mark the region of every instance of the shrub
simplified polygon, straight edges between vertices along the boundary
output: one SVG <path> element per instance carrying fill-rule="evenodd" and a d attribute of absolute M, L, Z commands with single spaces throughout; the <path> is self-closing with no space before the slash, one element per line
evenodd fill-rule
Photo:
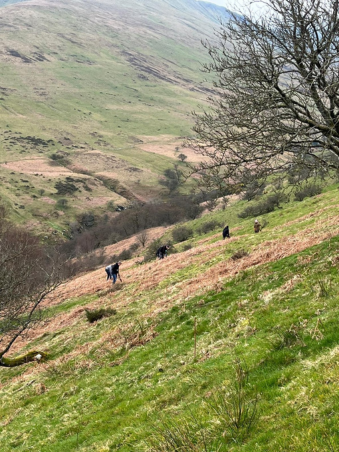
<path fill-rule="evenodd" d="M 56 206 L 59 208 L 66 208 L 68 205 L 68 200 L 64 198 L 62 198 L 57 201 Z"/>
<path fill-rule="evenodd" d="M 172 235 L 173 239 L 177 242 L 182 242 L 187 240 L 193 236 L 193 231 L 191 228 L 184 226 L 178 226 L 172 231 Z"/>
<path fill-rule="evenodd" d="M 159 248 L 162 244 L 162 240 L 161 239 L 157 239 L 153 241 L 152 241 L 148 247 L 147 246 L 146 252 L 144 256 L 144 262 L 149 262 L 155 259 L 156 257 L 156 253 Z"/>
<path fill-rule="evenodd" d="M 147 438 L 146 442 L 150 452 L 168 452 L 179 451 L 202 452 L 210 452 L 213 450 L 219 450 L 219 447 L 212 448 L 210 442 L 214 442 L 209 431 L 206 420 L 203 420 L 200 415 L 192 413 L 188 416 L 175 419 L 169 416 L 166 418 L 160 418 L 160 426 L 153 426 L 153 433 Z"/>
<path fill-rule="evenodd" d="M 140 244 L 143 248 L 145 247 L 149 239 L 149 235 L 147 230 L 143 230 L 137 237 L 138 245 Z"/>
<path fill-rule="evenodd" d="M 105 263 L 105 259 L 104 250 L 99 250 L 101 251 L 87 253 L 80 258 L 75 260 L 69 264 L 70 270 L 70 275 L 75 275 L 83 271 L 89 271 L 93 270 L 97 268 Z"/>
<path fill-rule="evenodd" d="M 227 392 L 219 388 L 207 402 L 211 409 L 212 413 L 216 415 L 220 423 L 224 430 L 224 438 L 234 441 L 244 439 L 256 423 L 258 419 L 258 409 L 257 411 L 258 396 L 255 391 L 253 396 L 248 380 L 248 369 L 238 360 L 234 364 L 235 376 L 232 387 Z"/>
<path fill-rule="evenodd" d="M 205 234 L 211 231 L 213 231 L 217 228 L 221 227 L 221 224 L 215 220 L 211 220 L 201 225 L 197 230 L 198 234 Z"/>
<path fill-rule="evenodd" d="M 188 157 L 184 154 L 182 153 L 181 152 L 178 156 L 178 157 L 183 163 L 187 158 Z"/>
<path fill-rule="evenodd" d="M 255 217 L 274 211 L 276 207 L 280 207 L 280 204 L 286 200 L 286 196 L 281 192 L 276 192 L 258 203 L 247 207 L 241 212 L 238 215 L 239 218 Z"/>
<path fill-rule="evenodd" d="M 284 348 L 290 348 L 294 346 L 295 345 L 300 345 L 304 346 L 305 345 L 302 339 L 302 332 L 301 327 L 296 325 L 292 324 L 289 329 L 283 331 L 278 328 L 277 330 L 278 334 L 278 339 L 274 345 L 274 349 L 276 350 L 280 350 Z"/>
<path fill-rule="evenodd" d="M 121 252 L 118 257 L 118 261 L 121 261 L 130 259 L 132 256 L 132 251 L 129 247 L 129 249 L 126 249 Z"/>
<path fill-rule="evenodd" d="M 183 251 L 187 251 L 191 249 L 192 249 L 192 244 L 190 243 L 188 243 L 183 246 Z"/>
<path fill-rule="evenodd" d="M 136 251 L 136 249 L 137 251 L 140 245 L 138 242 L 134 242 L 134 243 L 130 245 L 129 249 L 132 253 Z"/>
<path fill-rule="evenodd" d="M 116 314 L 117 310 L 109 308 L 105 309 L 106 308 L 101 308 L 97 310 L 93 310 L 85 309 L 87 319 L 89 323 L 92 323 L 105 317 L 109 317 Z"/>
<path fill-rule="evenodd" d="M 66 181 L 67 182 L 59 181 L 55 183 L 55 188 L 57 191 L 57 195 L 72 195 L 74 192 L 79 190 L 73 183 Z"/>
<path fill-rule="evenodd" d="M 256 197 L 262 195 L 263 192 L 265 188 L 265 184 L 264 183 L 260 183 L 256 180 L 252 180 L 249 184 L 246 185 L 245 190 L 240 198 L 247 201 L 250 201 Z"/>
<path fill-rule="evenodd" d="M 236 260 L 240 259 L 249 255 L 249 253 L 243 249 L 240 249 L 236 251 L 231 257 L 232 260 Z"/>
<path fill-rule="evenodd" d="M 122 290 L 124 287 L 124 283 L 120 282 L 121 283 L 112 284 L 112 286 L 109 291 L 110 292 L 114 292 Z"/>
<path fill-rule="evenodd" d="M 315 184 L 309 184 L 295 192 L 295 200 L 297 201 L 301 201 L 308 197 L 312 197 L 317 195 L 321 193 L 322 189 L 319 185 Z"/>

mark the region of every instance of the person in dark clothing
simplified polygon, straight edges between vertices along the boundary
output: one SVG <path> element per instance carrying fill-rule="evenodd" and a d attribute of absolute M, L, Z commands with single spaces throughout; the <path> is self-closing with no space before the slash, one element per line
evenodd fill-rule
<path fill-rule="evenodd" d="M 225 237 L 230 238 L 229 228 L 228 224 L 223 230 L 222 235 L 223 235 L 223 239 L 227 238 Z"/>
<path fill-rule="evenodd" d="M 167 256 L 167 250 L 169 249 L 169 245 L 165 245 L 161 247 L 157 250 L 156 256 L 160 259 L 162 259 Z"/>
<path fill-rule="evenodd" d="M 119 277 L 119 278 L 122 283 L 122 280 L 120 276 L 119 269 L 120 266 L 122 262 L 120 261 L 111 266 L 111 270 L 112 274 L 113 284 L 115 284 L 117 280 L 117 277 Z"/>

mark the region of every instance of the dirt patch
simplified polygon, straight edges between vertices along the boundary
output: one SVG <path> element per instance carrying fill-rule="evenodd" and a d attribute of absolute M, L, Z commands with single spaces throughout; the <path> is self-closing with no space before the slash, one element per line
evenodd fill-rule
<path fill-rule="evenodd" d="M 91 207 L 93 208 L 105 205 L 110 201 L 112 201 L 112 196 L 108 197 L 87 197 L 85 198 L 86 204 L 87 207 Z M 79 207 L 81 207 L 80 205 Z"/>
<path fill-rule="evenodd" d="M 41 197 L 40 199 L 41 201 L 46 203 L 49 204 L 56 204 L 56 201 L 48 197 Z"/>
<path fill-rule="evenodd" d="M 103 172 L 101 171 L 121 170 L 126 168 L 129 166 L 128 163 L 120 159 L 113 154 L 109 155 L 97 150 L 92 150 L 94 151 L 84 152 L 82 151 L 75 154 L 73 158 L 73 164 L 89 169 L 92 173 Z"/>
<path fill-rule="evenodd" d="M 26 159 L 18 161 L 1 164 L 2 167 L 8 170 L 26 174 L 42 175 L 48 177 L 58 177 L 73 174 L 70 170 L 63 167 L 57 166 L 51 166 L 49 162 L 45 159 L 34 158 L 32 159 Z"/>
<path fill-rule="evenodd" d="M 137 147 L 147 152 L 148 152 L 160 155 L 179 160 L 179 155 L 183 154 L 187 156 L 187 161 L 194 163 L 198 163 L 203 159 L 190 148 L 181 146 L 183 145 L 184 137 L 181 138 L 179 137 L 173 140 L 173 136 L 164 135 L 159 137 L 145 136 L 138 137 L 141 139 L 142 143 Z"/>
<path fill-rule="evenodd" d="M 187 160 L 185 161 L 196 163 L 200 162 L 203 159 L 191 149 L 186 147 L 181 148 L 177 151 L 174 149 L 178 146 L 169 144 L 143 144 L 138 146 L 141 149 L 148 152 L 168 157 L 172 158 L 179 161 L 179 154 L 183 154 L 187 156 Z"/>

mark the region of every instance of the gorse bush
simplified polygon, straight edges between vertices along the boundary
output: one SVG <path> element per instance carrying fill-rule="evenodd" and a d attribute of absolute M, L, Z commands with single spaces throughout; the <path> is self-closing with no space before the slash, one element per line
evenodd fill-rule
<path fill-rule="evenodd" d="M 295 200 L 297 201 L 301 201 L 308 197 L 312 197 L 317 195 L 321 193 L 322 189 L 320 185 L 316 184 L 309 184 L 295 192 Z"/>
<path fill-rule="evenodd" d="M 190 228 L 186 226 L 177 226 L 172 232 L 172 236 L 174 241 L 177 242 L 182 242 L 187 240 L 193 236 L 193 230 Z"/>

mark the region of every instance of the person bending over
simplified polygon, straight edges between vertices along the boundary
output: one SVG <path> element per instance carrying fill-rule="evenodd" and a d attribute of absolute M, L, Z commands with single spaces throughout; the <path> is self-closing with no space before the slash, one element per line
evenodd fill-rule
<path fill-rule="evenodd" d="M 113 265 L 112 266 L 112 274 L 113 284 L 115 284 L 117 280 L 118 276 L 121 282 L 122 282 L 121 276 L 120 275 L 119 268 L 122 263 L 121 260 Z"/>
<path fill-rule="evenodd" d="M 161 247 L 157 250 L 156 256 L 160 259 L 162 259 L 167 256 L 167 250 L 170 248 L 169 245 L 165 245 Z"/>

